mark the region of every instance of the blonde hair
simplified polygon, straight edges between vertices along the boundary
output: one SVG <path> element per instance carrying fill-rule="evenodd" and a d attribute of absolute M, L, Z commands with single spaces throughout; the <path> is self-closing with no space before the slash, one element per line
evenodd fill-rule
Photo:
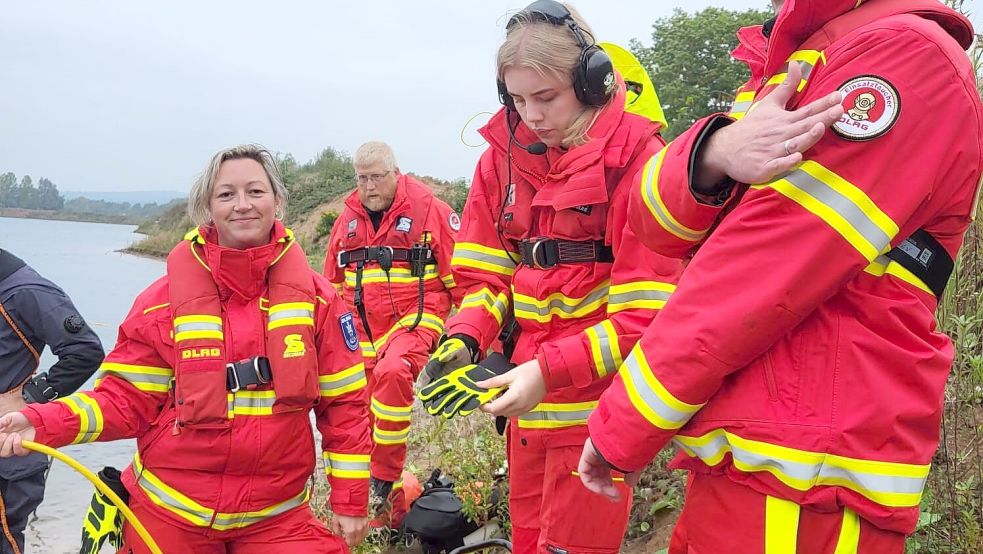
<path fill-rule="evenodd" d="M 384 142 L 376 141 L 371 141 L 363 144 L 357 149 L 353 157 L 353 167 L 357 168 L 370 166 L 376 163 L 381 163 L 387 171 L 395 171 L 397 167 L 395 156 L 390 146 Z"/>
<path fill-rule="evenodd" d="M 574 69 L 580 64 L 581 48 L 571 29 L 565 25 L 557 25 L 531 17 L 522 11 L 514 16 L 514 22 L 508 30 L 504 43 L 500 46 L 497 56 L 497 79 L 504 81 L 504 72 L 510 68 L 531 68 L 543 77 L 554 76 L 573 86 Z M 600 106 L 583 106 L 583 110 L 566 128 L 560 143 L 564 147 L 579 146 L 589 141 L 587 134 L 602 110 L 610 104 L 615 95 L 611 94 L 606 103 Z M 581 15 L 572 7 L 563 3 L 583 33 L 593 40 L 593 33 Z"/>
<path fill-rule="evenodd" d="M 211 193 L 218 173 L 223 162 L 238 159 L 251 159 L 259 163 L 263 167 L 272 186 L 274 197 L 277 202 L 277 218 L 281 218 L 286 207 L 288 196 L 288 192 L 274 157 L 267 149 L 260 145 L 254 144 L 244 144 L 221 150 L 214 155 L 205 169 L 195 181 L 189 193 L 187 212 L 189 217 L 196 225 L 208 224 L 211 218 L 209 207 Z"/>

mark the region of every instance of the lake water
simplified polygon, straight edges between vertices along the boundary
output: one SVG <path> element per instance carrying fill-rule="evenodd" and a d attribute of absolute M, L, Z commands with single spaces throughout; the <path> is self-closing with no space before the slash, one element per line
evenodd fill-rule
<path fill-rule="evenodd" d="M 12 252 L 67 292 L 82 315 L 98 334 L 106 350 L 110 350 L 115 342 L 118 326 L 128 311 L 136 295 L 166 271 L 164 262 L 117 252 L 141 237 L 133 232 L 136 226 L 7 218 L 0 217 L 0 247 Z M 77 553 L 80 545 L 81 522 L 94 487 L 75 471 L 58 461 L 54 461 L 48 478 L 45 499 L 27 528 L 26 553 L 48 554 Z M 95 443 L 66 447 L 62 450 L 95 472 L 107 464 L 122 469 L 131 461 L 135 446 L 133 439 L 108 443 Z M 49 368 L 57 359 L 46 350 L 42 360 L 41 370 Z M 82 389 L 91 389 L 91 381 Z"/>

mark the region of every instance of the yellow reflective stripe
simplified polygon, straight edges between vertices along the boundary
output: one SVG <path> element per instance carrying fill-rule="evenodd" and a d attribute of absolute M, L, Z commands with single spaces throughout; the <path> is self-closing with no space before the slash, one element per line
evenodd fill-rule
<path fill-rule="evenodd" d="M 163 482 L 151 471 L 144 467 L 137 450 L 134 456 L 133 468 L 137 479 L 137 483 L 152 502 L 185 520 L 199 527 L 209 527 L 214 511 L 200 504 Z"/>
<path fill-rule="evenodd" d="M 752 104 L 755 97 L 755 90 L 740 92 L 737 94 L 730 110 L 730 116 L 735 119 L 739 119 L 744 116 Z"/>
<path fill-rule="evenodd" d="M 765 554 L 796 554 L 796 546 L 798 525 L 800 512 L 800 506 L 790 501 L 766 495 L 765 534 Z"/>
<path fill-rule="evenodd" d="M 639 344 L 637 343 L 619 370 L 631 404 L 652 425 L 665 430 L 674 430 L 683 426 L 704 404 L 689 404 L 674 397 L 654 375 Z"/>
<path fill-rule="evenodd" d="M 370 479 L 370 455 L 366 454 L 347 454 L 324 451 L 323 456 L 324 464 L 326 475 L 338 478 L 357 479 Z"/>
<path fill-rule="evenodd" d="M 170 304 L 169 302 L 167 303 L 160 304 L 158 305 L 152 306 L 143 310 L 143 314 L 145 315 L 156 310 L 168 307 Z"/>
<path fill-rule="evenodd" d="M 440 277 L 441 280 L 447 289 L 451 289 L 457 287 L 456 282 L 453 275 L 449 273 Z"/>
<path fill-rule="evenodd" d="M 799 62 L 802 70 L 801 75 L 801 79 L 796 90 L 801 92 L 807 83 L 810 76 L 815 66 L 820 60 L 825 64 L 825 57 L 823 52 L 812 50 L 800 50 L 792 53 L 788 59 L 788 63 L 793 62 Z M 766 86 L 780 84 L 786 79 L 788 64 L 786 64 L 786 71 L 777 74 L 773 76 L 766 82 Z"/>
<path fill-rule="evenodd" d="M 213 339 L 224 340 L 221 318 L 213 315 L 187 315 L 174 318 L 173 324 L 174 328 L 174 338 L 175 342 L 194 339 Z"/>
<path fill-rule="evenodd" d="M 657 310 L 662 308 L 677 287 L 670 283 L 651 281 L 639 281 L 617 284 L 611 286 L 608 300 L 607 313 L 611 314 L 628 309 L 642 309 Z"/>
<path fill-rule="evenodd" d="M 411 419 L 412 405 L 408 406 L 393 406 L 383 403 L 373 396 L 371 399 L 371 404 L 370 408 L 372 413 L 378 418 L 384 420 L 394 422 L 409 422 Z"/>
<path fill-rule="evenodd" d="M 754 189 L 772 188 L 820 218 L 845 239 L 870 262 L 887 248 L 899 229 L 896 223 L 875 205 L 864 191 L 815 161 L 807 160 L 792 171 L 772 182 L 764 185 L 753 185 Z"/>
<path fill-rule="evenodd" d="M 236 415 L 249 416 L 269 416 L 273 415 L 272 409 L 276 399 L 275 390 L 256 391 L 240 390 L 235 393 L 228 394 L 229 402 L 229 412 L 228 416 L 230 419 Z"/>
<path fill-rule="evenodd" d="M 650 214 L 663 229 L 680 239 L 690 242 L 700 241 L 706 234 L 706 230 L 694 230 L 680 223 L 672 214 L 664 203 L 659 192 L 659 176 L 665 153 L 668 147 L 666 146 L 649 160 L 643 168 L 641 183 L 641 195 Z"/>
<path fill-rule="evenodd" d="M 397 431 L 393 431 L 381 429 L 377 426 L 374 426 L 373 437 L 374 443 L 382 445 L 393 445 L 406 443 L 409 433 L 409 426 L 405 429 Z"/>
<path fill-rule="evenodd" d="M 860 527 L 859 516 L 852 510 L 848 508 L 844 508 L 841 527 L 836 546 L 833 554 L 858 554 Z"/>
<path fill-rule="evenodd" d="M 516 265 L 508 251 L 488 247 L 477 243 L 458 242 L 455 246 L 450 265 L 474 268 L 499 274 L 510 276 L 514 273 Z"/>
<path fill-rule="evenodd" d="M 54 401 L 64 403 L 74 415 L 78 416 L 80 420 L 79 430 L 71 444 L 87 443 L 96 440 L 104 429 L 104 419 L 101 409 L 96 401 L 84 393 L 76 393 Z"/>
<path fill-rule="evenodd" d="M 581 318 L 599 309 L 607 303 L 610 284 L 609 280 L 605 280 L 584 296 L 579 298 L 569 297 L 559 292 L 553 293 L 543 299 L 539 299 L 512 291 L 514 313 L 516 318 L 528 319 L 543 323 L 547 323 L 555 316 L 566 319 Z"/>
<path fill-rule="evenodd" d="M 309 302 L 291 302 L 273 305 L 269 307 L 269 316 L 267 328 L 271 330 L 287 326 L 295 325 L 314 326 L 314 304 Z"/>
<path fill-rule="evenodd" d="M 408 329 L 416 320 L 418 314 L 414 313 L 402 318 L 383 335 L 372 344 L 376 351 L 380 350 L 386 343 L 394 332 L 403 329 Z M 429 329 L 435 332 L 438 336 L 443 334 L 444 326 L 444 320 L 436 315 L 425 312 L 423 312 L 417 327 Z"/>
<path fill-rule="evenodd" d="M 216 513 L 212 528 L 218 530 L 225 530 L 243 528 L 280 514 L 307 503 L 310 498 L 311 489 L 305 486 L 304 490 L 294 497 L 260 510 L 236 513 L 226 513 L 220 512 Z"/>
<path fill-rule="evenodd" d="M 882 277 L 885 275 L 891 275 L 925 292 L 934 296 L 934 292 L 918 277 L 905 267 L 893 260 L 882 255 L 874 259 L 864 270 L 864 272 L 876 277 Z"/>
<path fill-rule="evenodd" d="M 96 377 L 95 386 L 98 387 L 107 376 L 113 375 L 126 381 L 139 390 L 146 392 L 168 392 L 169 384 L 174 375 L 172 368 L 125 364 L 112 362 L 103 362 L 99 368 L 99 372 Z"/>
<path fill-rule="evenodd" d="M 394 284 L 419 283 L 419 277 L 413 276 L 410 269 L 393 267 L 390 271 L 387 281 L 386 272 L 381 269 L 363 269 L 362 284 L 392 283 Z M 345 270 L 345 284 L 350 287 L 354 288 L 356 281 L 356 272 L 351 270 Z M 438 278 L 438 272 L 433 266 L 429 266 L 424 275 L 424 282 Z"/>
<path fill-rule="evenodd" d="M 499 325 L 503 323 L 509 304 L 508 296 L 504 292 L 497 295 L 493 295 L 489 288 L 485 287 L 477 291 L 465 296 L 462 301 L 459 308 L 459 312 L 466 309 L 479 307 L 490 314 L 495 318 Z"/>
<path fill-rule="evenodd" d="M 603 378 L 617 371 L 624 361 L 621 352 L 617 332 L 610 320 L 605 320 L 600 323 L 589 328 L 585 332 L 588 338 L 596 370 L 599 378 Z"/>
<path fill-rule="evenodd" d="M 529 412 L 518 416 L 518 424 L 519 428 L 542 429 L 548 429 L 563 428 L 581 425 L 586 425 L 588 417 L 598 405 L 598 401 L 591 401 L 587 402 L 567 403 L 542 403 L 538 405 Z"/>
<path fill-rule="evenodd" d="M 367 341 L 359 342 L 363 357 L 372 358 L 377 357 L 377 354 L 372 343 Z"/>
<path fill-rule="evenodd" d="M 806 451 L 744 438 L 723 429 L 717 429 L 699 437 L 678 435 L 673 439 L 688 455 L 698 457 L 706 464 L 712 466 L 721 462 L 727 452 L 731 453 L 734 467 L 745 472 L 766 471 L 788 487 L 806 492 L 816 486 L 839 486 L 852 490 L 874 502 L 889 507 L 913 507 L 919 504 L 930 467 L 928 464 L 920 465 L 857 459 L 830 454 Z"/>
<path fill-rule="evenodd" d="M 367 385 L 364 363 L 359 363 L 351 367 L 336 373 L 318 376 L 319 384 L 320 396 L 325 397 L 336 397 L 346 393 L 360 389 Z"/>

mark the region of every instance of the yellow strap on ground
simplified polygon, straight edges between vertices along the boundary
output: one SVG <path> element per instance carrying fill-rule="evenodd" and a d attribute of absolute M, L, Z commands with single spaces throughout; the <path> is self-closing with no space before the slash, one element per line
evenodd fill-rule
<path fill-rule="evenodd" d="M 94 484 L 96 488 L 110 499 L 123 513 L 126 519 L 134 528 L 140 537 L 154 554 L 162 554 L 162 552 L 147 530 L 125 503 L 114 491 L 87 468 L 76 460 L 65 454 L 47 446 L 27 440 L 22 440 L 23 447 L 55 458 L 70 466 Z"/>

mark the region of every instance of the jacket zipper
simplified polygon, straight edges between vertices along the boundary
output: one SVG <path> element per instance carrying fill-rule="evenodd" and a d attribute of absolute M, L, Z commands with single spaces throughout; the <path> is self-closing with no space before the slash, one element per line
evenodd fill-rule
<path fill-rule="evenodd" d="M 778 392 L 774 372 L 773 360 L 771 350 L 765 352 L 763 359 L 763 370 L 768 392 L 769 400 L 772 402 L 778 402 Z"/>

